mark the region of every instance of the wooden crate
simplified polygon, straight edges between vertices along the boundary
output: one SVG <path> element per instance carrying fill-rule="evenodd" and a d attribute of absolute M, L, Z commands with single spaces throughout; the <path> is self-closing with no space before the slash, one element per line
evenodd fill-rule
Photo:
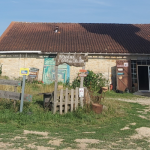
<path fill-rule="evenodd" d="M 53 100 L 52 104 L 53 103 L 52 107 L 54 107 L 51 109 L 56 109 L 56 112 L 59 112 L 60 114 L 64 113 L 68 113 L 66 112 L 71 111 L 72 113 L 72 111 L 77 109 L 79 104 L 79 96 L 78 92 L 79 90 L 77 87 L 74 91 L 74 89 L 68 90 L 68 88 L 65 89 L 67 90 L 60 89 L 62 90 L 58 91 L 57 96 L 57 100 L 55 103 Z"/>

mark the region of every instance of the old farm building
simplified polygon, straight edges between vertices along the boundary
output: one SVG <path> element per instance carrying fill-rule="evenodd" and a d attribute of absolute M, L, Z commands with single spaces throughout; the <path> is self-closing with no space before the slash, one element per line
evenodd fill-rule
<path fill-rule="evenodd" d="M 0 38 L 0 63 L 2 66 L 2 75 L 12 77 L 19 78 L 19 69 L 23 67 L 24 68 L 37 68 L 38 72 L 37 80 L 43 80 L 43 82 L 48 84 L 54 81 L 55 75 L 54 64 L 55 66 L 55 61 L 54 57 L 58 54 L 64 54 L 68 55 L 73 54 L 78 54 L 88 55 L 88 61 L 85 65 L 85 69 L 94 71 L 96 73 L 101 73 L 112 83 L 114 88 L 117 88 L 121 90 L 125 90 L 127 88 L 131 90 L 133 88 L 137 91 L 150 91 L 150 24 L 112 24 L 90 23 L 34 23 L 16 22 L 12 22 L 2 35 Z M 76 77 L 78 72 L 81 67 L 70 66 L 66 64 L 61 64 L 63 65 L 59 65 L 58 75 L 59 81 L 65 82 L 69 77 L 70 82 Z"/>

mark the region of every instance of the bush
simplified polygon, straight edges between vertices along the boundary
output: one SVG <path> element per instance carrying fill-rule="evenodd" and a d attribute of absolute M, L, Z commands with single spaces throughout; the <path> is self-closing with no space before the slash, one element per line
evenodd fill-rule
<path fill-rule="evenodd" d="M 97 74 L 92 71 L 88 71 L 88 73 L 87 77 L 84 78 L 84 86 L 85 86 L 91 90 L 92 91 L 99 91 L 101 87 L 103 87 L 107 85 L 108 84 L 108 80 L 107 80 L 103 77 L 102 73 L 97 73 Z"/>
<path fill-rule="evenodd" d="M 73 81 L 71 85 L 71 87 L 75 89 L 76 87 L 80 87 L 80 78 L 78 77 L 76 77 Z"/>
<path fill-rule="evenodd" d="M 97 73 L 97 74 L 92 71 L 88 71 L 88 73 L 87 77 L 84 78 L 84 83 L 83 83 L 85 87 L 89 88 L 91 91 L 99 91 L 101 87 L 106 86 L 108 84 L 108 80 L 107 80 L 103 77 L 102 73 Z M 80 77 L 76 77 L 72 83 L 71 87 L 72 85 L 72 88 L 76 89 L 74 88 L 79 87 L 80 87 Z"/>

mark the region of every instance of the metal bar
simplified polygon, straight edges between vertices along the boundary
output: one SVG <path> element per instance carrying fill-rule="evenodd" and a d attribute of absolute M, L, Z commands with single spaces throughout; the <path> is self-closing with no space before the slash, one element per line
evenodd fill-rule
<path fill-rule="evenodd" d="M 26 76 L 24 74 L 23 76 L 23 81 L 22 90 L 21 99 L 20 108 L 20 112 L 24 111 L 23 110 L 23 106 L 24 94 L 25 84 L 25 80 Z"/>

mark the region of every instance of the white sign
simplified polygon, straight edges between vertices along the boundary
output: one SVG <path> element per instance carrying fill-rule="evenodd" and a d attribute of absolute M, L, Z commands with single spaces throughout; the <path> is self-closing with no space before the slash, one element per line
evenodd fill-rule
<path fill-rule="evenodd" d="M 84 97 L 84 88 L 79 88 L 79 97 Z"/>
<path fill-rule="evenodd" d="M 118 68 L 118 71 L 123 71 L 123 68 Z"/>
<path fill-rule="evenodd" d="M 86 77 L 88 75 L 84 73 L 82 73 L 77 76 L 82 77 Z"/>
<path fill-rule="evenodd" d="M 126 62 L 125 64 L 124 62 L 124 67 L 128 67 L 128 62 Z"/>

